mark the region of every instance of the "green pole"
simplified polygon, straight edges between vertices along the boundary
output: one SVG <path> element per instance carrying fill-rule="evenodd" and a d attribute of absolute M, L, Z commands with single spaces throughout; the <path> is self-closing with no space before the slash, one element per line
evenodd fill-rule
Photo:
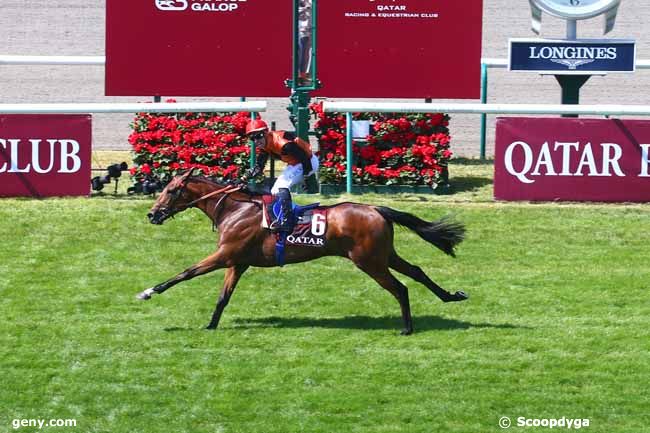
<path fill-rule="evenodd" d="M 317 57 L 316 53 L 317 49 L 317 6 L 318 0 L 312 0 L 312 12 L 311 19 L 312 23 L 311 46 L 312 47 L 311 54 L 311 75 L 312 81 L 311 90 L 318 90 L 319 84 L 317 78 Z"/>
<path fill-rule="evenodd" d="M 314 86 L 302 86 L 300 82 L 300 52 L 299 54 L 300 47 L 299 42 L 300 34 L 299 29 L 300 7 L 300 0 L 294 0 L 293 5 L 293 46 L 292 70 L 291 91 L 292 89 L 290 110 L 291 112 L 291 120 L 296 130 L 296 135 L 302 139 L 308 142 L 309 126 L 309 106 L 310 96 L 309 91 Z M 314 5 L 312 5 L 312 24 L 314 21 Z"/>
<path fill-rule="evenodd" d="M 292 31 L 293 35 L 292 52 L 292 90 L 294 90 L 298 87 L 299 67 L 299 4 L 300 0 L 293 0 L 293 12 Z"/>
<path fill-rule="evenodd" d="M 310 116 L 309 110 L 310 92 L 318 88 L 318 81 L 315 75 L 315 44 L 316 0 L 312 0 L 311 12 L 312 34 L 312 49 L 311 58 L 312 64 L 311 81 L 310 86 L 300 80 L 300 46 L 299 42 L 300 34 L 299 22 L 300 16 L 300 0 L 293 0 L 293 24 L 292 29 L 293 39 L 292 52 L 293 56 L 292 61 L 292 79 L 286 82 L 287 86 L 291 89 L 290 106 L 287 108 L 290 113 L 290 120 L 294 126 L 298 137 L 309 142 Z M 318 186 L 314 176 L 306 179 L 307 187 L 309 193 L 314 193 L 318 192 Z"/>
<path fill-rule="evenodd" d="M 275 181 L 275 157 L 271 155 L 269 156 L 271 156 L 270 161 L 271 159 L 270 166 L 270 177 L 272 181 Z M 271 125 L 271 130 L 274 131 L 276 130 L 276 122 L 272 120 Z"/>
<path fill-rule="evenodd" d="M 346 178 L 346 190 L 348 194 L 352 193 L 352 173 L 353 157 L 352 134 L 352 113 L 348 112 L 346 114 Z"/>
<path fill-rule="evenodd" d="M 588 75 L 555 75 L 555 77 L 561 86 L 562 90 L 562 98 L 561 100 L 562 104 L 579 104 L 580 89 L 588 80 L 592 76 Z M 565 114 L 561 117 L 579 117 L 578 115 L 572 114 Z"/>
<path fill-rule="evenodd" d="M 481 116 L 480 137 L 480 159 L 485 161 L 486 157 L 486 145 L 487 123 L 487 114 L 482 112 Z M 482 62 L 481 67 L 481 104 L 487 104 L 488 80 L 488 65 Z"/>

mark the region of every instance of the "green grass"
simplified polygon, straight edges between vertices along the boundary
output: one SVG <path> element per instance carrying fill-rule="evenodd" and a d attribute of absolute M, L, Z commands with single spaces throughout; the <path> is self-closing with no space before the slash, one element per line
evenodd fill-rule
<path fill-rule="evenodd" d="M 472 297 L 466 303 L 442 304 L 427 289 L 405 277 L 400 279 L 409 286 L 416 334 L 400 338 L 401 321 L 397 301 L 345 259 L 331 258 L 274 269 L 253 269 L 244 275 L 216 332 L 205 331 L 224 274 L 221 270 L 182 284 L 144 304 L 133 299 L 136 293 L 164 280 L 212 252 L 216 238 L 207 219 L 196 211 L 189 211 L 160 227 L 145 222 L 151 199 L 109 195 L 89 199 L 1 200 L 0 210 L 0 431 L 10 431 L 13 418 L 75 418 L 77 428 L 45 428 L 44 432 L 459 432 L 498 432 L 500 416 L 539 418 L 590 418 L 589 432 L 642 432 L 650 425 L 649 398 L 650 312 L 648 285 L 650 278 L 650 205 L 512 204 L 491 202 L 490 164 L 452 166 L 457 192 L 447 196 L 413 196 L 314 197 L 328 203 L 349 199 L 387 205 L 431 219 L 450 213 L 467 225 L 468 233 L 456 260 L 443 255 L 410 232 L 399 228 L 396 235 L 398 251 L 449 291 L 464 290 Z M 546 431 L 513 427 L 509 431 Z M 315 198 L 300 196 L 301 203 Z"/>

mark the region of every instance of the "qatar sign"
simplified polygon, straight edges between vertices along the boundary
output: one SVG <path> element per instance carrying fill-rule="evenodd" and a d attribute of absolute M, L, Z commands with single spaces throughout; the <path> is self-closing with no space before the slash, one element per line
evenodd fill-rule
<path fill-rule="evenodd" d="M 36 197 L 89 195 L 90 191 L 91 155 L 91 117 L 87 115 L 1 115 L 0 120 L 0 197 Z"/>
<path fill-rule="evenodd" d="M 286 96 L 288 91 L 284 82 L 292 73 L 292 0 L 106 0 L 106 48 L 105 93 L 114 96 L 245 96 L 268 97 Z"/>
<path fill-rule="evenodd" d="M 482 29 L 482 0 L 465 1 L 451 0 L 348 0 L 344 1 L 320 0 L 317 5 L 318 43 L 318 77 L 323 84 L 317 95 L 333 97 L 432 98 L 480 98 L 480 72 Z"/>
<path fill-rule="evenodd" d="M 495 160 L 494 197 L 498 200 L 566 201 L 643 202 L 650 201 L 650 162 L 648 156 L 650 149 L 650 121 L 610 119 L 528 118 L 497 118 Z"/>

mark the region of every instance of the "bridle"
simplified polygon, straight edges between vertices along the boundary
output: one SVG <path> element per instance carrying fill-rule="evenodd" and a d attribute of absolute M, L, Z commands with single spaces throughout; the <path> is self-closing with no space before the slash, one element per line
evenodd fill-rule
<path fill-rule="evenodd" d="M 175 203 L 180 197 L 182 190 L 186 187 L 182 183 L 182 189 L 178 189 L 174 194 L 173 200 L 165 208 L 159 209 L 165 219 L 174 217 L 174 215 L 183 211 L 206 199 L 219 194 L 223 194 L 215 207 L 215 212 L 223 200 L 231 193 L 241 190 L 242 186 L 237 186 L 229 185 L 206 194 L 188 203 L 181 209 L 173 209 Z"/>
<path fill-rule="evenodd" d="M 237 186 L 230 185 L 220 189 L 204 195 L 192 201 L 186 205 L 185 209 L 190 207 L 201 201 L 213 196 L 223 193 L 224 197 L 231 193 L 238 191 L 243 187 Z"/>

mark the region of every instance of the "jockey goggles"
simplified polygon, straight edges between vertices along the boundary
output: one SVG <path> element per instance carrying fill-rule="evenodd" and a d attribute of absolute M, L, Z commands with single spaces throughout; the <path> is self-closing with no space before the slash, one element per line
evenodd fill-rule
<path fill-rule="evenodd" d="M 265 131 L 258 131 L 260 132 L 253 133 L 249 135 L 250 139 L 255 140 L 255 141 L 265 137 Z"/>

